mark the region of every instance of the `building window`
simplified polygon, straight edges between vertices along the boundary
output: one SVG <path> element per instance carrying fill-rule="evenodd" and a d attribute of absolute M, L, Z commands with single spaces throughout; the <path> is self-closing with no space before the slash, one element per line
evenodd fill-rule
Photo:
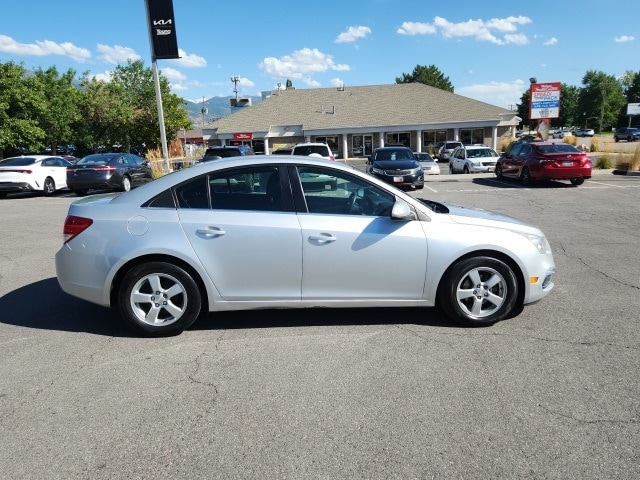
<path fill-rule="evenodd" d="M 484 142 L 484 128 L 479 128 L 477 129 L 460 129 L 460 140 L 464 145 L 483 144 Z"/>
<path fill-rule="evenodd" d="M 396 133 L 387 133 L 385 136 L 385 144 L 402 145 L 411 148 L 411 136 L 410 132 L 400 132 Z"/>
<path fill-rule="evenodd" d="M 317 136 L 315 140 L 316 142 L 321 143 L 326 143 L 334 154 L 337 154 L 339 151 L 338 136 Z"/>
<path fill-rule="evenodd" d="M 373 135 L 353 135 L 352 142 L 352 154 L 354 157 L 358 157 L 371 156 L 373 149 Z"/>

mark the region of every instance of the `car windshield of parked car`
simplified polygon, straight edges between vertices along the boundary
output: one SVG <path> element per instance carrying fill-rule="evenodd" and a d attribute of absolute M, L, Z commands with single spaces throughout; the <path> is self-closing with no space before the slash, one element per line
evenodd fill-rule
<path fill-rule="evenodd" d="M 493 149 L 487 148 L 483 148 L 485 149 L 473 149 L 468 151 L 468 157 L 471 158 L 492 157 L 496 157 L 499 155 Z"/>
<path fill-rule="evenodd" d="M 25 166 L 34 164 L 36 161 L 36 159 L 31 157 L 19 157 L 15 158 L 11 158 L 3 160 L 0 160 L 0 166 Z"/>
<path fill-rule="evenodd" d="M 550 153 L 580 153 L 580 150 L 573 146 L 568 144 L 560 143 L 550 145 L 540 145 L 537 147 L 540 152 L 545 154 Z"/>
<path fill-rule="evenodd" d="M 406 160 L 410 159 L 415 160 L 415 158 L 412 152 L 403 150 L 384 150 L 379 152 L 376 156 L 376 160 L 386 161 L 389 160 Z"/>

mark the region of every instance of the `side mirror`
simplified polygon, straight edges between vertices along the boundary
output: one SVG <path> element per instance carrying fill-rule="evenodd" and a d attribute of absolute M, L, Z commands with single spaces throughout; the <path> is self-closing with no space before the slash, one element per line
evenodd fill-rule
<path fill-rule="evenodd" d="M 407 203 L 402 200 L 396 200 L 392 208 L 391 215 L 392 220 L 415 220 L 415 214 Z"/>

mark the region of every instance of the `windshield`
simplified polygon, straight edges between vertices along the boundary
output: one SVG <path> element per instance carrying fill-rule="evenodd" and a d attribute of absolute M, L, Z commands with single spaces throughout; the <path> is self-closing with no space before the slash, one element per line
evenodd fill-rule
<path fill-rule="evenodd" d="M 412 152 L 407 150 L 384 150 L 378 152 L 376 156 L 376 161 L 399 160 L 416 160 Z"/>
<path fill-rule="evenodd" d="M 478 149 L 468 150 L 468 157 L 470 158 L 489 157 L 496 157 L 499 155 L 493 149 L 487 148 L 485 149 Z"/>
<path fill-rule="evenodd" d="M 222 148 L 220 149 L 210 149 L 206 151 L 205 156 L 215 156 L 223 158 L 227 158 L 231 157 L 242 156 L 240 150 L 234 148 L 232 149 L 226 149 Z"/>

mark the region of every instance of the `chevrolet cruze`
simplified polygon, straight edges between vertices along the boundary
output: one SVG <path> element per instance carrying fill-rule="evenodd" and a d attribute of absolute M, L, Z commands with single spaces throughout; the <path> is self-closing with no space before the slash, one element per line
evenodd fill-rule
<path fill-rule="evenodd" d="M 202 163 L 170 174 L 128 192 L 93 195 L 72 202 L 63 227 L 64 243 L 55 258 L 58 281 L 65 292 L 93 303 L 116 309 L 124 321 L 144 335 L 154 336 L 178 334 L 207 312 L 272 308 L 353 307 L 440 307 L 452 320 L 466 326 L 484 326 L 515 315 L 521 306 L 541 299 L 553 289 L 554 262 L 548 241 L 538 228 L 500 214 L 412 198 L 399 189 L 365 173 L 339 163 L 315 158 L 271 155 L 224 159 Z"/>

